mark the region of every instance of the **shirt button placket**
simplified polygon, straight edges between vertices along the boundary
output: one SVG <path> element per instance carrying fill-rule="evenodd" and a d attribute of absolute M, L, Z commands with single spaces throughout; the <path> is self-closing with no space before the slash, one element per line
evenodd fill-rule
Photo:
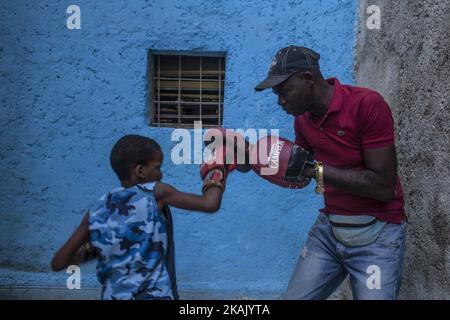
<path fill-rule="evenodd" d="M 320 137 L 319 142 L 320 140 L 320 145 L 324 146 L 324 145 L 328 144 L 327 143 L 326 135 L 324 131 L 324 127 L 323 125 L 319 128 L 320 132 Z"/>

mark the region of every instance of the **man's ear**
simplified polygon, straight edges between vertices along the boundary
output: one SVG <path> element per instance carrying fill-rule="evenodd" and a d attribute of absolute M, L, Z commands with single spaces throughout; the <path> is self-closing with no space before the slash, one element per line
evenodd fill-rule
<path fill-rule="evenodd" d="M 309 81 L 307 82 L 313 84 L 315 80 L 314 75 L 313 76 L 312 72 L 308 71 L 303 71 L 305 72 L 301 72 L 299 75 L 300 78 L 306 81 Z"/>

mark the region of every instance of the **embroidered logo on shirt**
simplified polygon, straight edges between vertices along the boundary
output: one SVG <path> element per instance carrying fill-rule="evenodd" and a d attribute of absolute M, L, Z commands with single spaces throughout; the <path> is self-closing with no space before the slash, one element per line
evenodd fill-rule
<path fill-rule="evenodd" d="M 345 131 L 341 130 L 338 130 L 337 132 L 338 136 L 344 136 L 345 135 Z"/>

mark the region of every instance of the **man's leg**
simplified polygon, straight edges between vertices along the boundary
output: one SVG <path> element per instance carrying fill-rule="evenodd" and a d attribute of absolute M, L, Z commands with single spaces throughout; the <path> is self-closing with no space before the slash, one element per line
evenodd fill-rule
<path fill-rule="evenodd" d="M 286 292 L 282 298 L 288 300 L 313 299 L 326 299 L 333 293 L 342 282 L 347 274 L 341 262 L 336 253 L 336 248 L 337 242 L 332 232 L 327 216 L 321 213 L 310 231 L 306 242 L 303 248 L 296 267 L 290 281 Z"/>
<path fill-rule="evenodd" d="M 350 275 L 352 290 L 354 299 L 367 300 L 392 300 L 397 298 L 400 287 L 402 277 L 403 259 L 405 248 L 406 223 L 402 221 L 402 224 L 392 224 L 388 223 L 384 228 L 375 242 L 364 247 L 346 248 L 345 253 L 345 267 Z"/>

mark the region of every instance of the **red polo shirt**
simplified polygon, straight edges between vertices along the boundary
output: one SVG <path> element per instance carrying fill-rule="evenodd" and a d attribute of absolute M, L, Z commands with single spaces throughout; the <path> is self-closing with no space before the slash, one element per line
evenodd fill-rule
<path fill-rule="evenodd" d="M 331 166 L 343 169 L 362 170 L 364 166 L 362 154 L 364 149 L 379 148 L 394 145 L 394 124 L 390 109 L 380 94 L 370 89 L 340 84 L 336 78 L 327 79 L 328 83 L 334 85 L 334 91 L 332 100 L 324 117 L 320 119 L 313 118 L 309 112 L 296 117 L 294 124 L 296 136 L 296 143 L 305 148 L 313 151 L 315 159 Z M 357 215 L 366 214 L 375 216 L 381 220 L 393 223 L 400 223 L 403 216 L 404 209 L 403 192 L 398 175 L 393 199 L 388 202 L 383 202 L 373 199 L 361 197 L 347 193 L 326 183 L 324 196 L 325 202 L 325 208 L 321 209 L 322 212 L 346 215 Z"/>

